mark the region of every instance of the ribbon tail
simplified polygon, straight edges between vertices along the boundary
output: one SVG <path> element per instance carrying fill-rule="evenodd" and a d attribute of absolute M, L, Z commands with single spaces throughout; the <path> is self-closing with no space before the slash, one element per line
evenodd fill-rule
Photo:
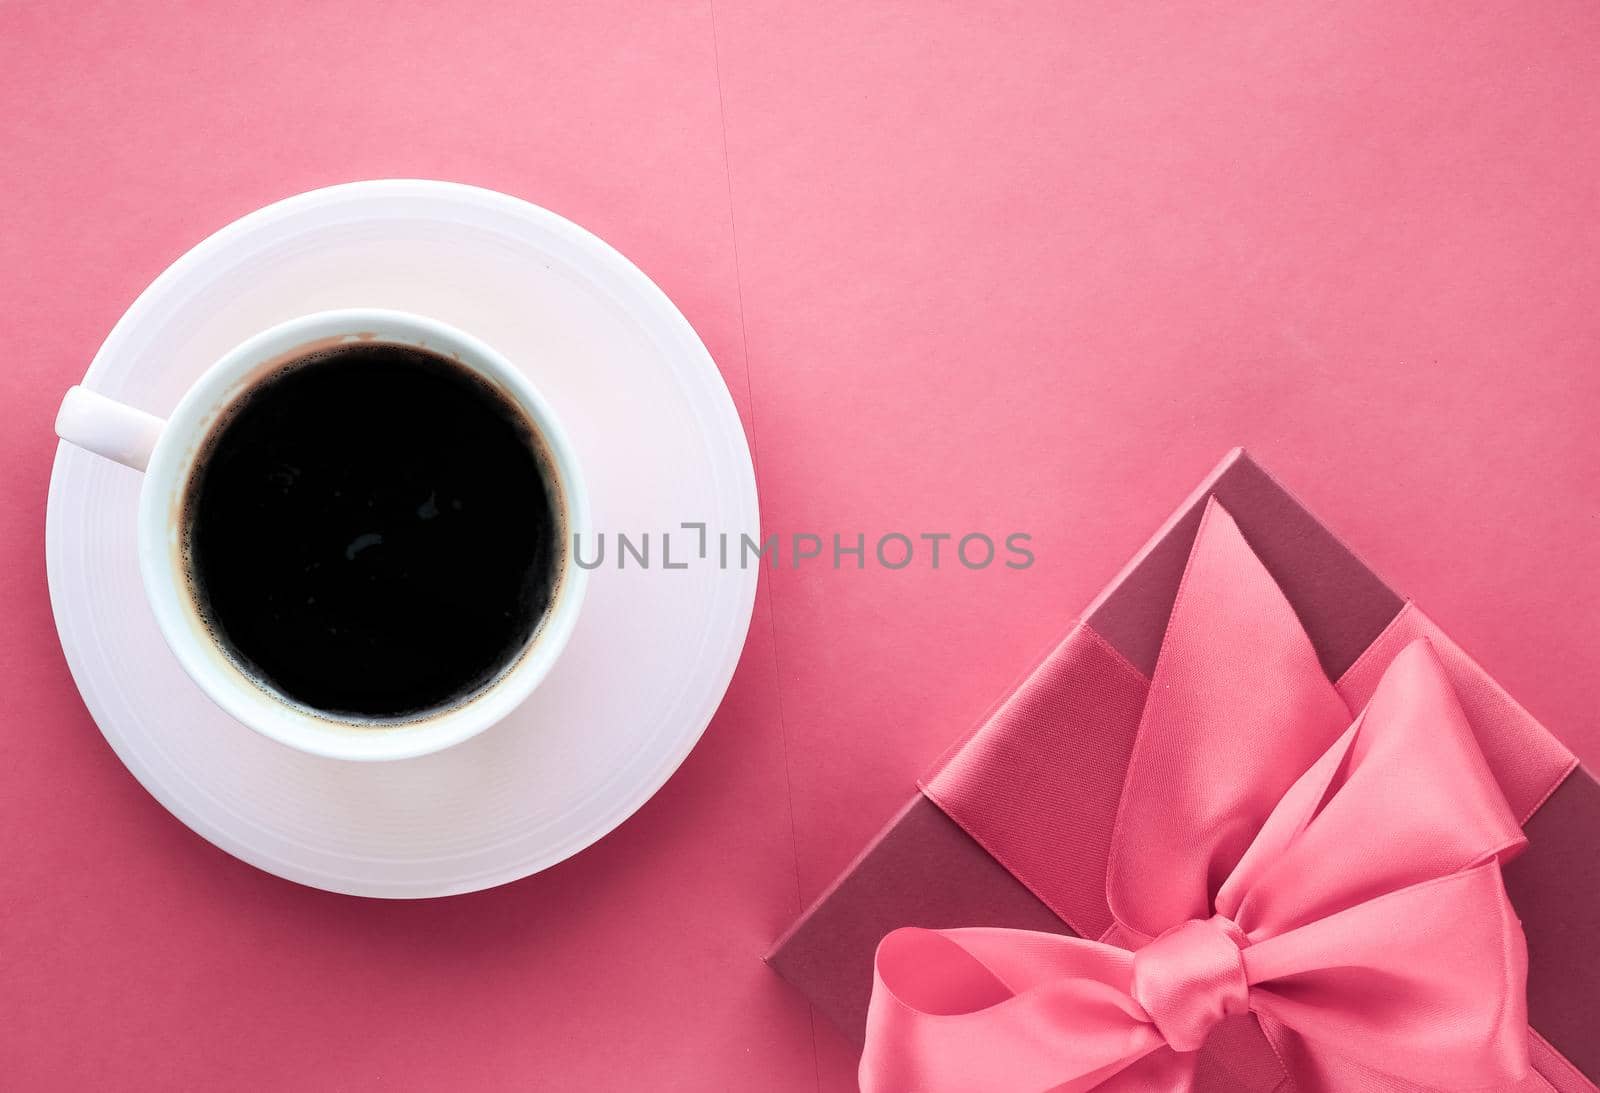
<path fill-rule="evenodd" d="M 1184 1093 L 1192 1067 L 1178 1061 L 1128 992 L 1133 955 L 1111 946 L 1061 935 L 993 929 L 937 931 L 904 928 L 888 935 L 879 946 L 859 1078 L 863 1093 L 1081 1093 L 1098 1087 L 1147 1093 Z"/>

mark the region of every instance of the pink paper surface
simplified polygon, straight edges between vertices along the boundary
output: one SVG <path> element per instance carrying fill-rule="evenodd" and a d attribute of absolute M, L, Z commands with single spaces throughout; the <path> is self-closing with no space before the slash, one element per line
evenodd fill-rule
<path fill-rule="evenodd" d="M 7 312 L 0 448 L 10 504 L 0 527 L 0 681 L 9 714 L 0 788 L 0 1070 L 21 1088 L 326 1086 L 332 1088 L 851 1089 L 854 1053 L 757 959 L 770 942 L 903 803 L 917 776 L 1058 638 L 1062 626 L 1228 447 L 1246 443 L 1584 760 L 1600 768 L 1597 582 L 1600 228 L 1593 215 L 1600 136 L 1600 11 L 1587 4 L 1221 6 L 1209 12 L 1091 6 L 717 3 L 713 5 L 260 5 L 253 8 L 10 5 L 0 10 L 0 281 Z M 638 817 L 571 863 L 497 892 L 409 906 L 352 900 L 301 889 L 232 861 L 170 819 L 127 775 L 86 717 L 54 639 L 43 574 L 43 514 L 55 404 L 136 292 L 190 244 L 249 209 L 318 184 L 391 175 L 450 178 L 511 191 L 578 220 L 634 258 L 683 308 L 724 370 L 753 441 L 768 533 L 1031 532 L 1038 563 L 1028 571 L 782 569 L 766 576 L 743 665 L 724 708 L 686 767 Z"/>

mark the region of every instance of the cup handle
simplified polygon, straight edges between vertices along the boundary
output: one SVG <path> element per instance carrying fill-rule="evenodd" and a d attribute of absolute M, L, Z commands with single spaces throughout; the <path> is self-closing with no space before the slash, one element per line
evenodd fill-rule
<path fill-rule="evenodd" d="M 80 386 L 73 386 L 67 392 L 59 409 L 55 424 L 56 435 L 62 440 L 138 471 L 144 471 L 166 422 L 159 417 L 116 401 Z"/>

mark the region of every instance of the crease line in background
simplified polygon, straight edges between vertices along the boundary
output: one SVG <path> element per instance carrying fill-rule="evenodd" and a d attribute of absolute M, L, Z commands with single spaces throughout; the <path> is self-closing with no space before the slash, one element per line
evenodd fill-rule
<path fill-rule="evenodd" d="M 756 404 L 752 380 L 738 243 L 725 103 L 723 90 L 714 0 L 707 0 L 723 155 L 731 247 L 734 265 L 746 397 L 750 416 L 750 446 L 759 489 L 761 467 Z M 772 587 L 778 570 L 768 570 L 763 583 L 772 652 L 773 680 L 788 815 L 795 888 L 794 914 L 799 915 L 804 907 L 799 861 L 792 780 L 788 758 L 789 744 L 782 697 L 782 676 Z M 816 1015 L 814 1007 L 806 1001 L 812 1046 L 814 1088 L 821 1093 L 820 1064 L 816 1041 Z"/>

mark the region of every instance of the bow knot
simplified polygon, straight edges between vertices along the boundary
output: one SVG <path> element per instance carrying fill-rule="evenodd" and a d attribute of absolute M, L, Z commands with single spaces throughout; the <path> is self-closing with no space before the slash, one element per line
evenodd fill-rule
<path fill-rule="evenodd" d="M 1133 953 L 1131 994 L 1175 1052 L 1196 1052 L 1218 1022 L 1248 1010 L 1249 990 L 1241 951 L 1249 942 L 1235 923 L 1219 913 L 1208 919 L 1193 919 L 1169 930 Z"/>

